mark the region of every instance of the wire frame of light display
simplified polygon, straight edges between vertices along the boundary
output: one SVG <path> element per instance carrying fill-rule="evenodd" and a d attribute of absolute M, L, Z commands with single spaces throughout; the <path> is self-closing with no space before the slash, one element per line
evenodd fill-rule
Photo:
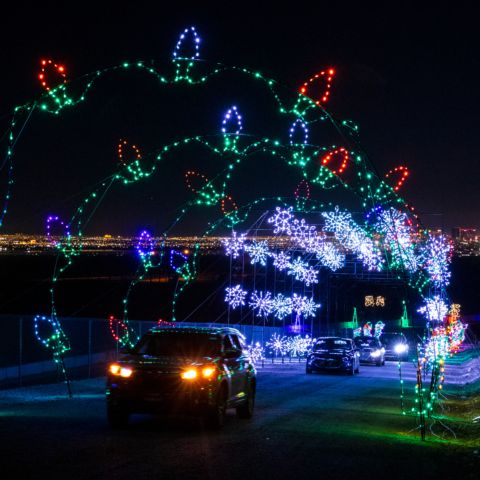
<path fill-rule="evenodd" d="M 59 246 L 60 258 L 52 277 L 52 314 L 56 313 L 55 284 L 82 251 L 84 228 L 116 184 L 127 185 L 148 180 L 162 163 L 169 161 L 185 147 L 193 145 L 215 157 L 225 160 L 216 176 L 192 192 L 192 199 L 180 208 L 171 226 L 178 224 L 192 208 L 217 206 L 220 217 L 207 228 L 200 237 L 211 235 L 221 227 L 229 226 L 233 228 L 246 220 L 250 211 L 272 201 L 266 197 L 255 198 L 240 206 L 233 198 L 230 189 L 235 177 L 235 173 L 249 157 L 260 152 L 265 157 L 284 163 L 300 174 L 309 185 L 308 189 L 342 187 L 357 195 L 360 208 L 366 212 L 379 206 L 385 209 L 393 207 L 411 216 L 411 209 L 398 194 L 399 183 L 391 185 L 388 178 L 380 177 L 358 144 L 358 127 L 349 120 L 337 120 L 323 107 L 329 101 L 334 72 L 333 68 L 323 70 L 307 79 L 297 92 L 286 91 L 282 85 L 259 72 L 243 68 L 199 62 L 201 38 L 195 27 L 189 27 L 182 32 L 173 50 L 171 71 L 160 72 L 155 62 L 127 62 L 111 67 L 97 70 L 70 81 L 65 74 L 72 68 L 50 59 L 41 65 L 42 94 L 36 99 L 13 109 L 9 126 L 3 137 L 3 157 L 0 161 L 3 201 L 0 210 L 0 228 L 4 223 L 14 183 L 14 151 L 27 123 L 32 119 L 35 112 L 57 116 L 87 100 L 91 89 L 107 75 L 120 75 L 122 71 L 136 70 L 156 79 L 162 89 L 181 82 L 191 89 L 227 72 L 258 82 L 278 105 L 278 117 L 284 120 L 284 129 L 275 138 L 266 137 L 261 133 L 239 137 L 248 124 L 248 112 L 239 113 L 241 106 L 224 106 L 226 113 L 217 133 L 207 135 L 195 135 L 158 147 L 154 153 L 143 152 L 137 142 L 130 148 L 132 160 L 124 157 L 129 140 L 122 140 L 118 147 L 119 155 L 118 170 L 98 183 L 96 188 L 84 198 L 68 222 L 69 234 Z M 332 263 L 332 268 L 341 268 L 341 257 L 329 246 L 321 247 L 318 241 L 309 237 L 308 226 L 300 222 L 293 227 L 299 239 L 316 253 Z M 197 274 L 197 265 L 200 248 L 198 243 L 185 263 L 185 280 L 174 293 L 171 320 L 176 320 L 176 304 L 180 295 Z M 312 128 L 329 121 L 339 134 L 340 144 L 312 145 Z M 409 272 L 411 286 L 424 295 L 429 288 L 430 278 L 422 265 L 416 270 Z M 297 257 L 297 264 L 291 270 L 296 282 L 309 279 L 310 286 L 316 281 L 314 272 L 303 267 Z M 142 279 L 148 270 L 159 265 L 145 260 L 151 257 L 144 255 L 140 260 L 138 274 L 129 291 Z M 317 201 L 308 199 L 299 203 L 304 211 L 325 208 Z M 361 224 L 357 233 L 370 239 L 375 233 L 371 224 L 363 228 Z M 123 302 L 123 321 L 128 322 L 128 292 Z M 319 85 L 323 92 L 320 96 L 313 96 L 314 87 Z M 277 204 L 290 205 L 290 200 L 277 197 Z M 366 252 L 359 252 L 369 257 L 374 248 L 368 247 Z M 298 131 L 304 131 L 303 141 L 298 142 Z M 169 229 L 160 234 L 160 238 L 168 237 Z M 282 308 L 288 312 L 290 307 L 286 304 Z M 333 156 L 338 160 L 335 168 Z M 373 269 L 380 265 L 374 261 Z"/>

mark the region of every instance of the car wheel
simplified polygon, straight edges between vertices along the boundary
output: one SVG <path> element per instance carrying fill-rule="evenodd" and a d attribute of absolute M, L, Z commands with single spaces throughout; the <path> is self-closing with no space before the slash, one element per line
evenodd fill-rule
<path fill-rule="evenodd" d="M 217 395 L 216 401 L 214 406 L 210 408 L 207 414 L 207 419 L 206 417 L 208 427 L 212 429 L 219 429 L 224 426 L 227 406 L 227 392 L 225 388 L 221 388 Z"/>
<path fill-rule="evenodd" d="M 385 360 L 382 361 L 382 366 L 385 366 Z"/>
<path fill-rule="evenodd" d="M 236 413 L 238 417 L 244 419 L 248 419 L 252 418 L 254 409 L 255 401 L 256 388 L 254 383 L 249 385 L 247 396 L 245 403 L 236 408 Z"/>
<path fill-rule="evenodd" d="M 109 425 L 113 428 L 119 428 L 127 426 L 129 418 L 129 412 L 123 408 L 117 405 L 113 405 L 107 404 L 107 420 Z"/>
<path fill-rule="evenodd" d="M 360 363 L 358 363 L 357 368 L 356 367 L 355 373 L 359 374 L 360 372 Z"/>
<path fill-rule="evenodd" d="M 354 363 L 352 361 L 352 366 L 350 370 L 349 369 L 348 374 L 352 376 L 354 375 L 356 370 L 355 369 Z"/>
<path fill-rule="evenodd" d="M 312 369 L 307 366 L 306 369 L 306 374 L 312 374 Z"/>
<path fill-rule="evenodd" d="M 377 361 L 376 364 L 377 368 L 378 367 L 382 366 L 382 361 Z"/>

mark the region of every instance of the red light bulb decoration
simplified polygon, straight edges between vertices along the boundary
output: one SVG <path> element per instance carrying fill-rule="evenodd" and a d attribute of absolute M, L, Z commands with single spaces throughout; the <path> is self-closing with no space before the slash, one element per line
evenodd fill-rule
<path fill-rule="evenodd" d="M 128 326 L 122 321 L 116 318 L 111 314 L 108 319 L 109 323 L 109 328 L 113 338 L 116 342 L 120 342 L 125 343 L 125 340 L 128 340 L 129 333 Z"/>
<path fill-rule="evenodd" d="M 38 73 L 38 78 L 42 86 L 46 91 L 50 91 L 52 87 L 50 85 L 48 81 L 48 70 L 52 70 L 59 77 L 61 77 L 62 81 L 61 83 L 67 83 L 66 74 L 66 69 L 64 65 L 55 63 L 50 59 L 47 60 L 43 59 L 41 61 L 41 69 L 39 75 Z"/>
<path fill-rule="evenodd" d="M 310 186 L 309 182 L 304 179 L 302 179 L 297 186 L 294 192 L 294 197 L 295 195 L 296 200 L 302 199 L 306 199 L 306 200 L 310 199 Z"/>
<path fill-rule="evenodd" d="M 157 327 L 171 327 L 175 326 L 175 324 L 174 322 L 170 322 L 162 319 L 163 318 L 159 318 L 157 321 Z"/>
<path fill-rule="evenodd" d="M 208 178 L 204 175 L 194 171 L 187 171 L 185 175 L 185 180 L 187 188 L 191 190 L 193 193 L 197 193 L 201 190 L 206 186 L 207 186 L 209 182 Z"/>
<path fill-rule="evenodd" d="M 399 179 L 393 188 L 395 192 L 399 191 L 399 190 L 405 181 L 409 174 L 409 169 L 405 166 L 398 166 L 388 172 L 385 176 L 386 179 L 390 178 L 391 176 L 395 175 L 400 178 Z"/>
<path fill-rule="evenodd" d="M 118 157 L 119 163 L 123 166 L 129 166 L 132 162 L 136 161 L 141 160 L 142 157 L 139 148 L 135 145 L 131 145 L 130 148 L 132 151 L 132 158 L 129 162 L 126 158 L 124 149 L 129 146 L 127 140 L 123 140 L 121 139 L 118 145 Z"/>
<path fill-rule="evenodd" d="M 238 207 L 236 203 L 230 195 L 226 195 L 228 196 L 223 197 L 221 201 L 221 210 L 224 216 L 226 216 L 234 212 L 238 212 Z"/>
<path fill-rule="evenodd" d="M 301 86 L 299 90 L 301 94 L 310 98 L 314 101 L 316 105 L 321 105 L 325 104 L 328 100 L 330 93 L 331 85 L 333 77 L 335 73 L 334 68 L 330 68 L 325 70 L 321 71 L 312 77 Z M 322 81 L 323 80 L 325 85 L 324 89 L 319 98 L 312 98 L 308 93 L 309 88 L 314 84 Z"/>
<path fill-rule="evenodd" d="M 349 153 L 345 148 L 341 147 L 331 151 L 324 156 L 321 161 L 321 165 L 325 167 L 332 161 L 332 159 L 338 156 L 341 156 L 341 162 L 339 166 L 335 169 L 329 168 L 333 174 L 338 175 L 342 174 L 345 170 L 348 164 L 349 158 Z"/>

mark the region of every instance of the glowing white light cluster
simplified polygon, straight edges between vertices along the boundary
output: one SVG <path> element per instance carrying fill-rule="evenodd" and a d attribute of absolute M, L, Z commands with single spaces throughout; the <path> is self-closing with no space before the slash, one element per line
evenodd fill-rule
<path fill-rule="evenodd" d="M 318 283 L 318 279 L 317 277 L 319 272 L 305 262 L 301 260 L 301 257 L 299 257 L 289 264 L 287 274 L 294 276 L 296 280 L 303 281 L 307 287 L 311 285 L 311 284 Z"/>
<path fill-rule="evenodd" d="M 268 246 L 267 241 L 263 241 L 259 242 L 254 241 L 250 244 L 245 244 L 244 248 L 246 252 L 250 255 L 252 264 L 259 263 L 263 266 L 266 266 L 267 259 L 270 254 L 271 256 Z"/>
<path fill-rule="evenodd" d="M 451 273 L 449 267 L 452 249 L 452 245 L 445 236 L 441 235 L 436 237 L 430 235 L 423 247 L 421 252 L 421 256 L 424 263 L 424 267 L 436 287 L 442 287 L 447 286 L 450 282 Z"/>
<path fill-rule="evenodd" d="M 290 262 L 290 256 L 288 256 L 285 252 L 281 251 L 277 254 L 272 254 L 273 258 L 274 258 L 273 265 L 280 271 L 284 270 L 290 267 L 291 263 Z"/>
<path fill-rule="evenodd" d="M 290 297 L 286 297 L 282 294 L 277 294 L 274 298 L 274 316 L 280 320 L 283 320 L 286 316 L 291 315 L 292 311 L 292 300 Z"/>
<path fill-rule="evenodd" d="M 232 238 L 223 240 L 223 243 L 225 247 L 225 251 L 227 255 L 231 255 L 233 259 L 234 258 L 238 258 L 239 254 L 243 250 L 245 242 L 245 234 L 241 234 L 241 235 L 237 237 L 237 232 L 233 231 L 232 234 Z"/>
<path fill-rule="evenodd" d="M 441 358 L 445 358 L 448 356 L 450 348 L 449 344 L 449 340 L 448 336 L 442 333 L 432 335 L 428 340 L 424 346 L 424 355 L 429 363 L 433 363 L 437 360 Z"/>
<path fill-rule="evenodd" d="M 313 316 L 315 316 L 316 311 L 321 305 L 314 302 L 313 298 L 309 298 L 305 296 L 301 296 L 294 293 L 291 299 L 292 303 L 292 311 L 296 313 L 297 317 L 302 315 L 306 318 Z"/>
<path fill-rule="evenodd" d="M 448 308 L 446 304 L 443 299 L 442 300 L 438 294 L 432 298 L 426 299 L 424 306 L 420 307 L 417 311 L 423 314 L 430 321 L 436 321 L 440 322 L 443 321 L 448 312 Z"/>
<path fill-rule="evenodd" d="M 247 294 L 247 291 L 243 290 L 239 284 L 234 287 L 227 287 L 226 290 L 225 302 L 226 302 L 234 309 L 240 306 L 245 306 L 245 298 Z"/>
<path fill-rule="evenodd" d="M 405 213 L 393 208 L 381 212 L 378 217 L 375 227 L 377 232 L 384 235 L 384 242 L 389 244 L 392 256 L 395 262 L 404 266 L 406 270 L 413 272 L 419 269 L 417 256 L 415 254 L 412 239 L 413 234 L 412 229 L 408 223 L 408 218 Z"/>
<path fill-rule="evenodd" d="M 334 271 L 342 267 L 345 261 L 345 257 L 332 243 L 326 242 L 324 236 L 316 231 L 316 227 L 310 225 L 303 219 L 297 220 L 292 213 L 292 207 L 284 208 L 276 207 L 276 213 L 268 219 L 269 223 L 273 224 L 275 234 L 287 234 L 295 241 L 298 246 L 304 249 L 306 253 L 314 254 L 321 265 L 329 268 Z M 281 270 L 289 267 L 285 258 L 274 261 L 274 265 Z"/>
<path fill-rule="evenodd" d="M 283 356 L 287 353 L 288 349 L 288 344 L 287 337 L 275 333 L 271 336 L 270 340 L 266 342 L 265 346 L 269 349 L 273 351 L 275 355 L 279 354 Z"/>
<path fill-rule="evenodd" d="M 362 263 L 370 270 L 375 270 L 380 271 L 384 261 L 379 250 L 374 243 L 353 220 L 351 215 L 348 211 L 341 212 L 337 206 L 333 212 L 323 212 L 322 215 L 325 220 L 324 230 L 330 232 L 334 233 L 338 241 L 347 249 L 355 253 Z"/>
<path fill-rule="evenodd" d="M 259 362 L 265 358 L 265 354 L 264 349 L 260 343 L 261 342 L 255 342 L 255 344 L 248 345 L 247 350 L 248 350 L 248 354 L 253 363 Z"/>

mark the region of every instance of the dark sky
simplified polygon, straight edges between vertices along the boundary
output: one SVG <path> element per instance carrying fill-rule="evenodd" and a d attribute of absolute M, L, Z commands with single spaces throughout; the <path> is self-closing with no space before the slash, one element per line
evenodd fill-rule
<path fill-rule="evenodd" d="M 480 170 L 478 134 L 479 74 L 478 36 L 475 13 L 453 2 L 448 6 L 422 7 L 388 3 L 383 9 L 364 4 L 351 9 L 345 2 L 338 9 L 323 1 L 313 8 L 294 3 L 287 8 L 239 2 L 227 2 L 199 7 L 173 7 L 165 2 L 130 2 L 131 7 L 90 5 L 79 2 L 65 6 L 35 2 L 34 6 L 24 5 L 2 12 L 0 34 L 3 46 L 0 52 L 2 66 L 0 108 L 3 129 L 13 107 L 38 97 L 41 93 L 36 77 L 41 57 L 57 59 L 68 67 L 69 79 L 128 60 L 153 60 L 166 66 L 181 29 L 195 24 L 202 38 L 202 59 L 255 69 L 295 89 L 318 70 L 333 65 L 337 72 L 327 109 L 338 119 L 350 118 L 360 125 L 361 144 L 381 175 L 399 164 L 407 164 L 412 174 L 402 191 L 408 202 L 416 206 L 426 226 L 449 228 L 459 226 L 480 228 L 479 179 Z M 115 171 L 115 150 L 119 138 L 129 138 L 150 153 L 174 138 L 194 131 L 190 125 L 183 133 L 184 118 L 191 117 L 202 134 L 216 129 L 229 101 L 242 104 L 246 131 L 261 130 L 263 98 L 249 86 L 236 88 L 218 82 L 206 96 L 177 89 L 172 93 L 159 92 L 160 85 L 133 74 L 121 77 L 107 76 L 93 88 L 84 104 L 56 117 L 34 114 L 18 142 L 15 160 L 15 185 L 3 232 L 42 231 L 42 221 L 48 213 L 57 213 L 67 218 L 95 183 Z M 175 195 L 184 170 L 214 171 L 205 152 L 183 152 L 158 180 L 126 192 L 114 191 L 98 211 L 90 232 L 133 233 L 144 225 L 159 230 L 168 225 L 181 198 Z M 265 189 L 270 193 L 276 180 L 283 190 L 284 173 L 268 174 L 265 165 L 258 165 L 237 186 L 236 199 L 266 176 L 271 180 Z M 6 180 L 0 174 L 1 193 Z M 261 100 L 251 101 L 253 93 Z"/>

